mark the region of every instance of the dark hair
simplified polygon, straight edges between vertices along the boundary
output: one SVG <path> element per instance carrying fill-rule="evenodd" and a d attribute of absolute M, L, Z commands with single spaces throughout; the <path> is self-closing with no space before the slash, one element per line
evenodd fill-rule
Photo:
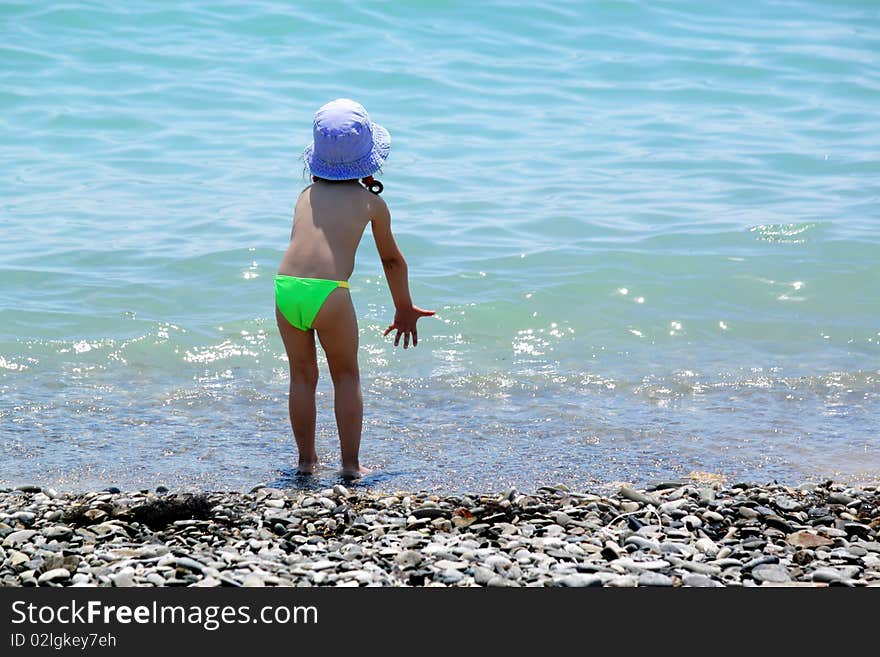
<path fill-rule="evenodd" d="M 384 189 L 383 185 L 380 181 L 373 179 L 372 175 L 364 178 L 357 178 L 337 180 L 332 180 L 313 175 L 311 179 L 315 182 L 340 183 L 345 182 L 349 182 L 353 180 L 360 182 L 366 189 L 376 195 L 381 194 Z"/>
<path fill-rule="evenodd" d="M 313 182 L 319 182 L 336 183 L 349 182 L 353 180 L 360 180 L 356 178 L 338 180 L 334 180 L 323 178 L 318 176 L 312 175 Z"/>

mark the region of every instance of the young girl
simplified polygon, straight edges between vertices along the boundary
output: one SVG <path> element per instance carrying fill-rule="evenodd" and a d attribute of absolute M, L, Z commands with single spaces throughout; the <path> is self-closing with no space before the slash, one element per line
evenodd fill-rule
<path fill-rule="evenodd" d="M 435 314 L 414 306 L 408 289 L 407 264 L 392 235 L 389 210 L 378 194 L 383 188 L 372 176 L 388 156 L 391 138 L 385 128 L 371 122 L 365 108 L 350 99 L 338 99 L 321 107 L 314 116 L 313 143 L 304 151 L 304 159 L 315 181 L 302 192 L 295 207 L 291 240 L 275 278 L 276 318 L 289 360 L 291 374 L 289 404 L 290 420 L 299 451 L 298 472 L 311 475 L 318 464 L 315 448 L 315 393 L 318 376 L 315 332 L 325 353 L 335 391 L 335 412 L 341 448 L 343 478 L 357 478 L 368 472 L 359 462 L 363 407 L 357 356 L 358 326 L 347 282 L 353 270 L 355 254 L 366 225 L 370 224 L 395 307 L 395 318 L 383 335 L 395 330 L 395 347 L 403 337 L 404 348 L 417 345 L 417 319 Z"/>

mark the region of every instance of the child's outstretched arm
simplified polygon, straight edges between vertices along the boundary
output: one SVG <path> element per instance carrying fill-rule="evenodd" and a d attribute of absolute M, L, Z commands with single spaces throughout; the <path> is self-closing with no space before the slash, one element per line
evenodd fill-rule
<path fill-rule="evenodd" d="M 417 345 L 417 320 L 421 317 L 435 315 L 434 311 L 421 309 L 413 305 L 408 285 L 408 269 L 407 264 L 394 239 L 391 229 L 390 211 L 382 200 L 376 198 L 375 209 L 371 221 L 372 231 L 378 253 L 380 257 L 395 307 L 394 322 L 383 332 L 386 336 L 393 330 L 397 331 L 394 343 L 397 347 L 402 336 L 404 340 L 404 349 L 408 348 L 411 337 L 413 346 Z"/>

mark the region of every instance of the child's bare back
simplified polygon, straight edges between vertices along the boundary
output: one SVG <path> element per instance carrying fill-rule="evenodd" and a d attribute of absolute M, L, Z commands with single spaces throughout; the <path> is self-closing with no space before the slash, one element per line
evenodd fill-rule
<path fill-rule="evenodd" d="M 357 180 L 340 182 L 320 181 L 309 186 L 301 194 L 296 205 L 290 244 L 279 266 L 279 273 L 294 276 L 343 280 L 350 278 L 354 267 L 355 254 L 366 226 L 374 216 L 388 216 L 388 208 L 382 199 L 366 190 Z"/>
<path fill-rule="evenodd" d="M 342 457 L 342 476 L 356 479 L 367 471 L 359 463 L 363 407 L 357 355 L 359 334 L 348 282 L 354 268 L 355 255 L 366 225 L 370 224 L 395 307 L 395 316 L 384 335 L 396 330 L 395 347 L 403 338 L 404 348 L 418 343 L 417 320 L 435 313 L 414 306 L 409 293 L 407 264 L 394 239 L 387 204 L 360 184 L 373 183 L 372 176 L 387 155 L 390 139 L 384 128 L 372 123 L 362 106 L 343 98 L 323 106 L 315 115 L 314 142 L 304 153 L 315 182 L 303 191 L 296 204 L 290 243 L 282 259 L 275 280 L 276 317 L 290 365 L 289 415 L 299 452 L 299 473 L 310 474 L 318 467 L 315 446 L 315 393 L 318 377 L 315 337 L 316 332 L 325 353 L 334 387 L 334 403 Z"/>

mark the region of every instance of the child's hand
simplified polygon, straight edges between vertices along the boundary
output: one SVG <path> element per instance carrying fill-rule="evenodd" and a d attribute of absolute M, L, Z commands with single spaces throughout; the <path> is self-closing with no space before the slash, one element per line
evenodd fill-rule
<path fill-rule="evenodd" d="M 421 309 L 415 306 L 408 308 L 396 310 L 394 321 L 385 331 L 383 336 L 387 336 L 392 331 L 396 329 L 397 333 L 393 345 L 398 346 L 402 335 L 404 339 L 404 349 L 408 348 L 411 334 L 414 348 L 417 344 L 417 331 L 416 324 L 418 319 L 422 317 L 435 315 L 435 311 Z"/>

